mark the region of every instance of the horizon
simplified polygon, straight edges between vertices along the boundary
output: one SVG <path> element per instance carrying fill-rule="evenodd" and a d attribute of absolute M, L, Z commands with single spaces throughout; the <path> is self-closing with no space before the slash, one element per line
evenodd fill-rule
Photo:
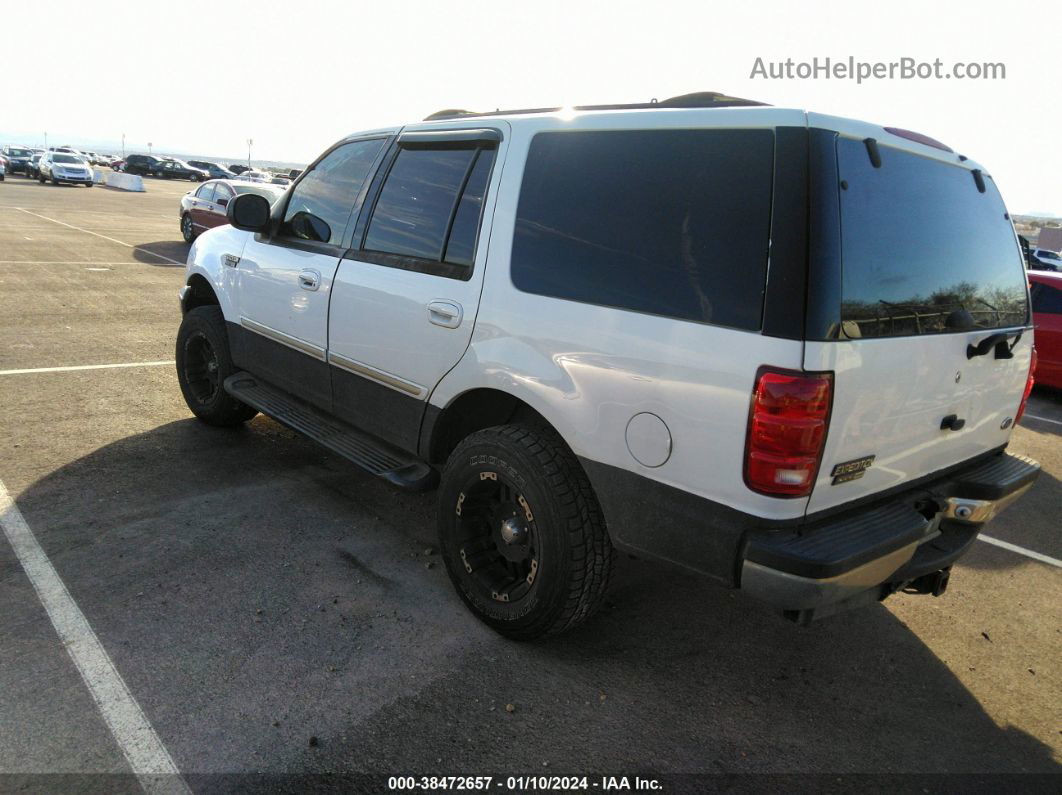
<path fill-rule="evenodd" d="M 1025 0 L 972 15 L 965 4 L 947 3 L 929 20 L 921 3 L 899 0 L 869 21 L 866 9 L 831 0 L 808 7 L 773 1 L 724 11 L 667 1 L 647 13 L 643 5 L 621 0 L 607 8 L 545 0 L 522 12 L 519 36 L 501 35 L 495 18 L 466 3 L 443 4 L 413 0 L 399 7 L 358 8 L 325 0 L 305 0 L 293 16 L 260 10 L 244 2 L 220 3 L 210 9 L 213 28 L 253 44 L 226 58 L 213 81 L 197 77 L 197 49 L 209 46 L 156 35 L 158 25 L 172 17 L 171 7 L 155 0 L 138 4 L 134 13 L 121 0 L 100 0 L 89 8 L 66 0 L 51 20 L 58 38 L 86 38 L 99 45 L 92 49 L 52 48 L 43 57 L 36 43 L 19 36 L 5 43 L 0 59 L 6 74 L 32 73 L 34 78 L 6 85 L 4 137 L 14 143 L 65 143 L 118 150 L 124 132 L 127 151 L 180 152 L 230 152 L 220 159 L 246 163 L 247 138 L 253 139 L 251 162 L 308 164 L 330 144 L 353 132 L 418 121 L 441 108 L 551 107 L 648 100 L 707 90 L 917 131 L 937 139 L 984 165 L 1015 215 L 1062 216 L 1062 163 L 1054 140 L 1062 112 L 1049 97 L 1058 58 L 1047 48 L 1026 45 L 1028 19 L 1050 26 L 1062 13 Z M 780 76 L 785 61 L 895 61 L 908 56 L 920 62 L 1002 64 L 1006 76 L 998 79 L 804 79 Z M 64 85 L 62 112 L 41 86 Z M 364 65 L 381 64 L 378 75 Z"/>

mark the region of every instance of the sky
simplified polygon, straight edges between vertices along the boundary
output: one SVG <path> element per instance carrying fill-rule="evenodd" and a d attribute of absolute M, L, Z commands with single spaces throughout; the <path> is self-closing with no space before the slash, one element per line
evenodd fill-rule
<path fill-rule="evenodd" d="M 416 121 L 441 108 L 493 109 L 643 101 L 708 90 L 915 130 L 942 141 L 984 165 L 997 182 L 1012 212 L 1062 214 L 1062 103 L 1057 99 L 1062 61 L 1054 41 L 1062 27 L 1062 4 L 1042 2 L 973 3 L 894 0 L 886 4 L 752 0 L 726 8 L 707 2 L 629 1 L 421 2 L 213 2 L 199 6 L 152 0 L 36 3 L 32 16 L 38 36 L 5 36 L 0 49 L 3 101 L 0 110 L 0 140 L 6 143 L 51 144 L 126 140 L 127 151 L 171 151 L 245 158 L 250 137 L 254 159 L 307 162 L 340 137 L 355 131 Z M 756 62 L 814 59 L 941 62 L 948 72 L 955 62 L 1004 63 L 1005 80 L 912 80 L 764 79 L 751 76 Z"/>

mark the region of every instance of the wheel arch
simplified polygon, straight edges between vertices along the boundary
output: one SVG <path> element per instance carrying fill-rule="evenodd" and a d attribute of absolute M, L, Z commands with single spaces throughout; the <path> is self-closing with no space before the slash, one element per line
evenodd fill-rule
<path fill-rule="evenodd" d="M 421 432 L 420 445 L 420 456 L 433 465 L 443 465 L 460 442 L 469 435 L 485 428 L 517 422 L 548 430 L 564 440 L 562 434 L 536 409 L 518 397 L 502 390 L 487 387 L 469 389 L 452 398 L 444 408 L 429 404 Z"/>
<path fill-rule="evenodd" d="M 182 314 L 186 314 L 194 308 L 207 305 L 221 305 L 218 297 L 213 287 L 204 275 L 200 273 L 192 273 L 187 280 L 186 284 L 189 289 L 183 293 L 181 301 Z"/>

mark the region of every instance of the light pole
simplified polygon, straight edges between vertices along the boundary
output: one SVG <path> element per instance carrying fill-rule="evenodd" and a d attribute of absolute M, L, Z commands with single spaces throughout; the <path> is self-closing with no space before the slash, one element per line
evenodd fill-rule
<path fill-rule="evenodd" d="M 148 142 L 149 154 L 149 156 L 152 152 L 152 146 L 153 146 L 152 142 Z"/>
<path fill-rule="evenodd" d="M 122 134 L 122 159 L 125 159 L 125 140 L 126 136 L 124 132 Z"/>
<path fill-rule="evenodd" d="M 44 133 L 44 147 L 46 151 L 47 149 L 47 139 L 48 135 L 46 131 Z"/>
<path fill-rule="evenodd" d="M 247 139 L 248 153 L 248 169 L 252 168 L 251 167 L 251 148 L 253 144 L 253 139 L 249 138 Z"/>

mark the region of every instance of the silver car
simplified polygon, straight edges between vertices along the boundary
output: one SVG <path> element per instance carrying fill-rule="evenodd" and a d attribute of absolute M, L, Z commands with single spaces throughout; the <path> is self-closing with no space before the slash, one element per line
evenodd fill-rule
<path fill-rule="evenodd" d="M 52 151 L 48 151 L 42 157 L 39 164 L 39 182 L 43 184 L 50 179 L 55 186 L 64 182 L 74 184 L 81 184 L 91 188 L 93 184 L 93 169 L 83 158 L 77 155 Z"/>

